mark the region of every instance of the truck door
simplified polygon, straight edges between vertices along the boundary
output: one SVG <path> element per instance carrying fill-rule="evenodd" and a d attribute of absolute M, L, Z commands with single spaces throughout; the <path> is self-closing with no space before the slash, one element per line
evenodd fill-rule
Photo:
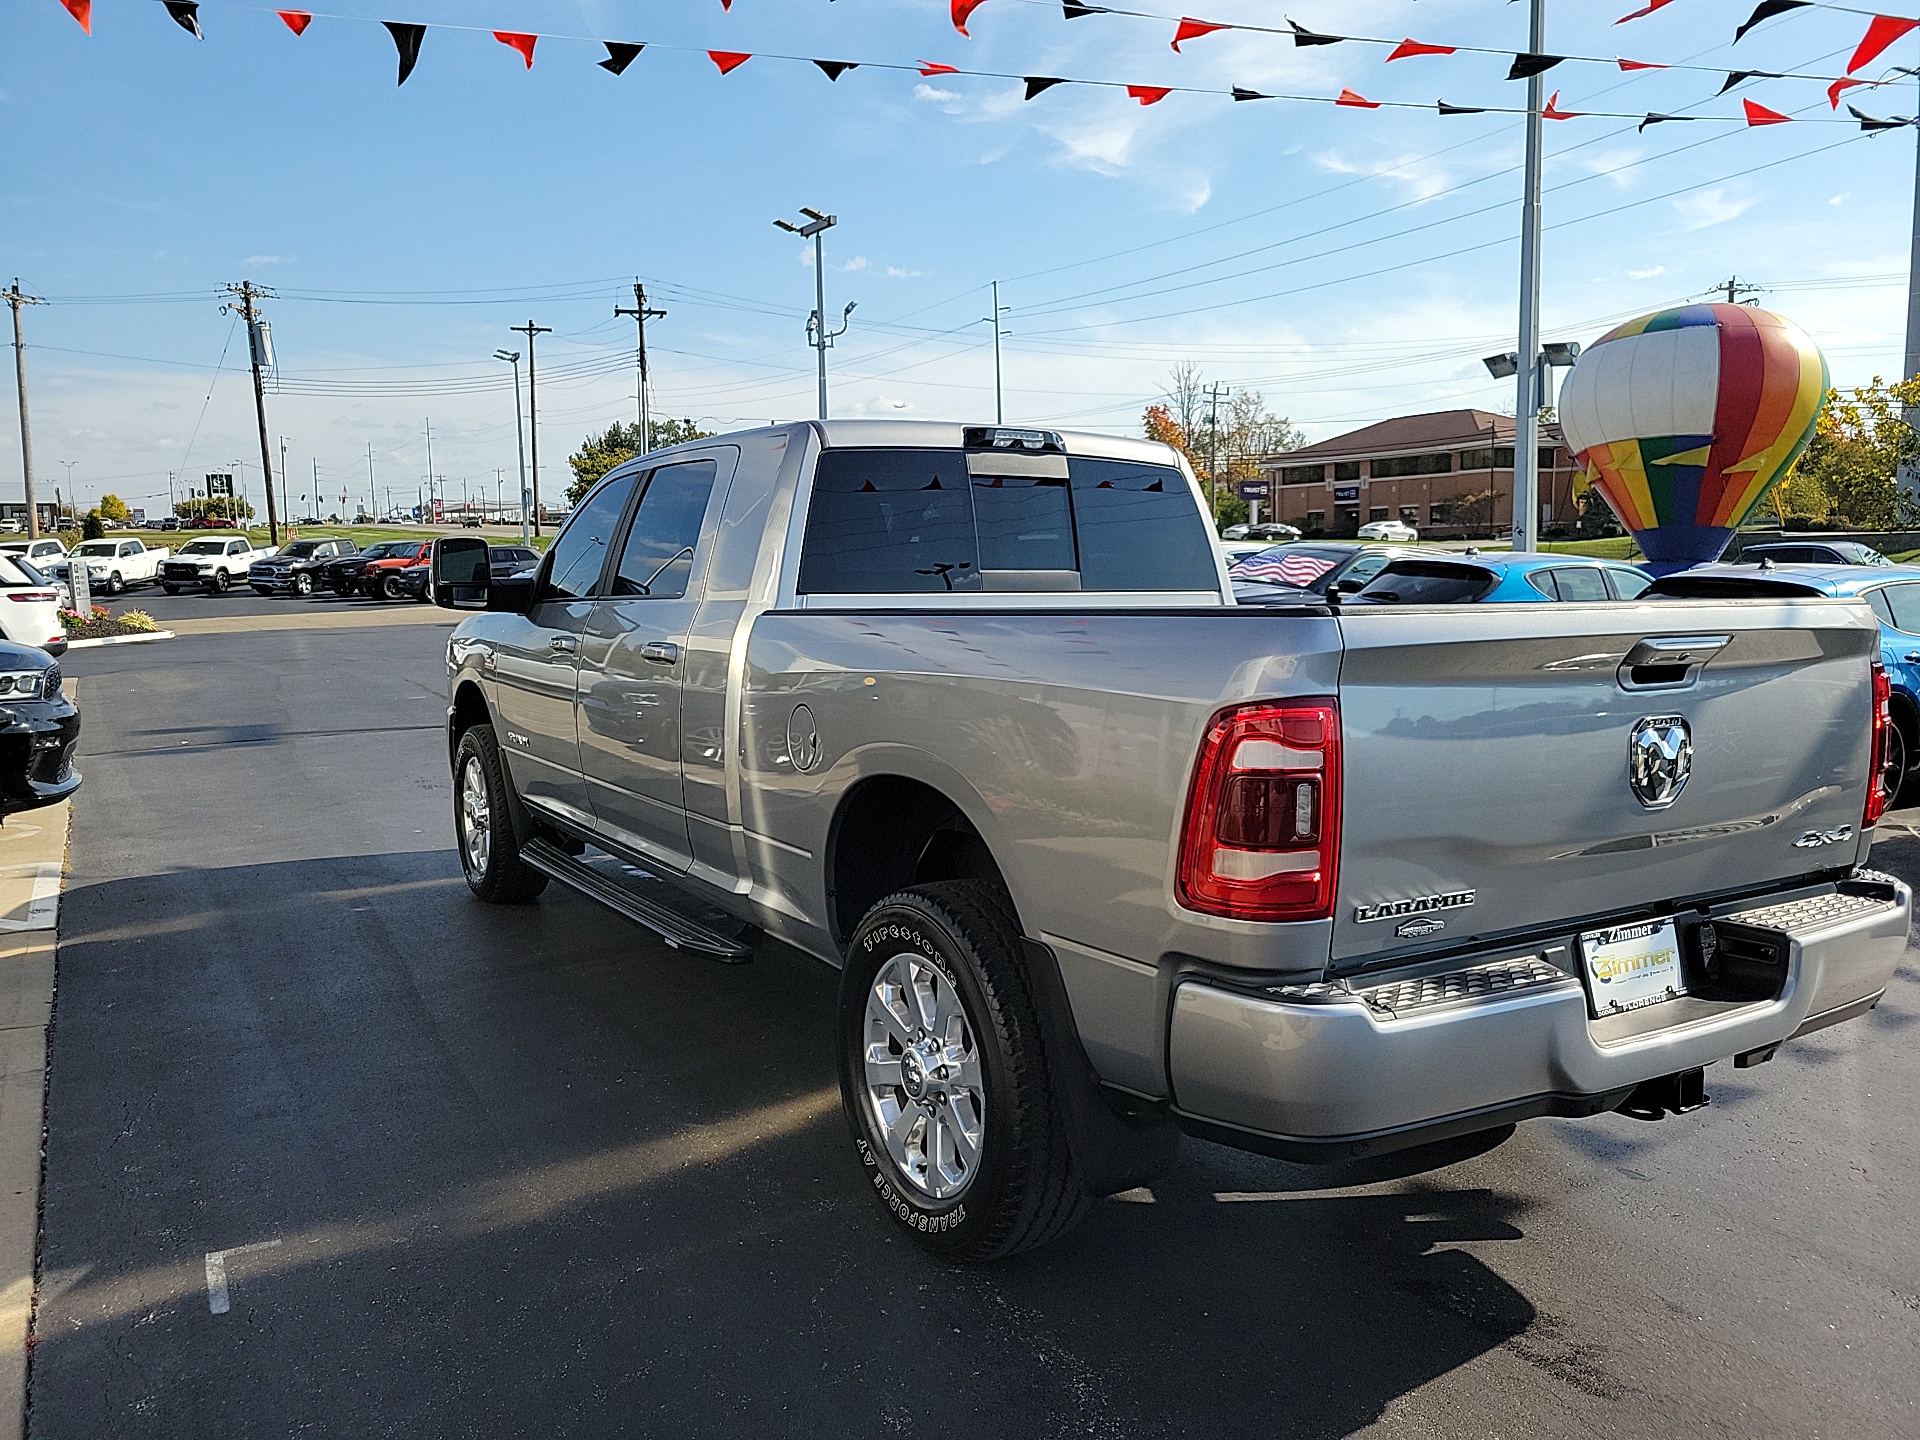
<path fill-rule="evenodd" d="M 581 640 L 619 523 L 633 488 L 634 477 L 628 474 L 607 483 L 581 504 L 554 543 L 539 574 L 537 599 L 525 615 L 504 617 L 494 645 L 495 704 L 501 727 L 497 740 L 517 790 L 526 800 L 590 829 L 593 817 L 582 776 L 575 718 L 575 697 Z"/>
<path fill-rule="evenodd" d="M 582 637 L 577 709 L 581 760 L 592 810 L 608 839 L 679 873 L 691 867 L 691 849 L 681 776 L 681 699 L 687 641 L 700 594 L 693 578 L 705 568 L 701 541 L 721 462 L 708 457 L 660 467 L 641 481 L 643 488 L 615 568 Z"/>

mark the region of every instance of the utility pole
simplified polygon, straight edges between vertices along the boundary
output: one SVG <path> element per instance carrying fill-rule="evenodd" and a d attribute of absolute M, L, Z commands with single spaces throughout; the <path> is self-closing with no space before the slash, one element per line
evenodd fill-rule
<path fill-rule="evenodd" d="M 778 218 L 774 223 L 777 228 L 813 240 L 816 278 L 816 306 L 808 322 L 808 343 L 817 349 L 819 419 L 828 419 L 827 350 L 838 336 L 845 333 L 857 302 L 849 302 L 843 313 L 843 321 L 838 330 L 828 331 L 824 317 L 824 267 L 822 234 L 837 223 L 837 217 L 806 207 L 800 207 L 801 213 L 809 218 L 808 223 L 799 226 Z"/>
<path fill-rule="evenodd" d="M 526 326 L 508 328 L 527 336 L 529 430 L 531 434 L 531 534 L 536 537 L 540 534 L 537 404 L 535 365 L 535 337 L 540 333 L 551 333 L 551 327 L 539 327 L 530 319 Z M 517 369 L 516 365 L 516 392 L 517 388 Z"/>
<path fill-rule="evenodd" d="M 988 322 L 993 327 L 994 381 L 996 416 L 996 424 L 1004 424 L 1001 340 L 1005 333 L 1001 327 L 1001 316 L 1012 308 L 1001 306 L 998 299 L 998 281 L 991 281 L 992 306 Z"/>
<path fill-rule="evenodd" d="M 1745 303 L 1745 297 L 1760 295 L 1761 287 L 1744 282 L 1740 282 L 1736 274 L 1728 280 L 1715 285 L 1712 289 L 1725 292 L 1727 304 Z"/>
<path fill-rule="evenodd" d="M 516 413 L 517 452 L 520 477 L 520 511 L 522 519 L 522 545 L 529 544 L 529 515 L 531 504 L 528 483 L 526 448 L 524 430 L 522 424 L 523 415 L 519 401 L 519 353 L 501 349 L 495 351 L 495 358 L 507 361 L 513 366 Z"/>
<path fill-rule="evenodd" d="M 312 498 L 314 502 L 312 513 L 317 520 L 321 504 L 321 498 L 318 477 L 317 457 L 313 457 Z M 345 503 L 345 498 L 343 494 L 343 508 Z"/>
<path fill-rule="evenodd" d="M 237 284 L 224 287 L 225 292 L 238 297 L 238 303 L 222 306 L 223 312 L 236 309 L 248 324 L 249 350 L 268 513 L 270 545 L 279 545 L 279 525 L 274 493 L 273 476 L 264 401 L 262 367 L 272 365 L 269 333 L 258 315 L 258 301 L 275 297 L 272 293 L 246 280 Z"/>
<path fill-rule="evenodd" d="M 1217 418 L 1218 404 L 1221 397 L 1221 384 L 1216 381 L 1209 387 L 1210 406 L 1209 429 L 1209 468 L 1208 491 L 1210 510 L 1217 513 L 1217 477 L 1218 473 L 1217 456 L 1218 429 Z"/>
<path fill-rule="evenodd" d="M 11 287 L 5 294 L 12 311 L 23 472 L 23 492 L 27 513 L 27 534 L 30 539 L 40 538 L 36 504 L 21 311 L 24 306 L 45 302 L 22 293 L 17 276 Z"/>
<path fill-rule="evenodd" d="M 288 484 L 287 473 L 288 469 L 286 457 L 288 438 L 283 435 L 280 438 L 280 457 L 281 461 L 280 472 L 281 508 L 288 516 L 289 525 L 293 524 L 294 516 L 288 500 L 287 488 Z"/>
<path fill-rule="evenodd" d="M 1540 401 L 1540 289 L 1542 130 L 1543 74 L 1537 73 L 1528 78 L 1521 242 L 1521 283 L 1514 454 L 1512 548 L 1515 552 L 1536 550 L 1539 524 L 1538 491 L 1538 425 Z M 1537 55 L 1544 53 L 1545 0 L 1530 0 L 1529 53 Z"/>
<path fill-rule="evenodd" d="M 614 307 L 615 319 L 624 316 L 636 319 L 638 338 L 637 359 L 639 390 L 640 453 L 648 453 L 651 448 L 650 425 L 650 410 L 648 392 L 648 365 L 645 334 L 646 321 L 650 318 L 665 318 L 664 310 L 649 308 L 643 285 L 636 279 L 633 287 L 635 308 Z"/>
<path fill-rule="evenodd" d="M 425 437 L 427 468 L 428 504 L 431 508 L 433 497 L 432 491 L 433 469 L 431 450 L 431 422 L 429 416 L 425 421 Z"/>

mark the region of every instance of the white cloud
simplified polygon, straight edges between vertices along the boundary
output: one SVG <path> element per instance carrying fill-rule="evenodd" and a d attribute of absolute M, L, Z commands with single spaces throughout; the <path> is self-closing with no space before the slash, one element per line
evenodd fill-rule
<path fill-rule="evenodd" d="M 964 103 L 963 95 L 951 90 L 939 89 L 924 83 L 918 83 L 912 93 L 916 99 L 937 105 L 951 113 L 957 113 Z"/>
<path fill-rule="evenodd" d="M 842 272 L 849 273 L 864 271 L 868 269 L 871 263 L 865 255 L 855 255 L 839 267 Z"/>
<path fill-rule="evenodd" d="M 1758 203 L 1758 196 L 1735 199 L 1728 199 L 1725 187 L 1718 186 L 1695 193 L 1678 197 L 1673 202 L 1673 208 L 1687 230 L 1699 230 L 1736 219 Z"/>
<path fill-rule="evenodd" d="M 277 255 L 251 255 L 243 262 L 248 266 L 275 265 L 287 263 L 291 263 L 292 257 L 284 257 Z"/>
<path fill-rule="evenodd" d="M 1627 278 L 1635 280 L 1648 279 L 1664 275 L 1666 271 L 1664 265 L 1656 265 L 1638 269 L 1629 269 L 1626 273 Z"/>
<path fill-rule="evenodd" d="M 1210 179 L 1204 175 L 1195 175 L 1188 179 L 1181 192 L 1178 203 L 1183 212 L 1190 214 L 1195 213 L 1206 204 L 1211 197 L 1212 188 Z"/>
<path fill-rule="evenodd" d="M 1333 152 L 1323 152 L 1313 157 L 1313 161 L 1322 169 L 1334 174 L 1384 178 L 1402 183 L 1418 200 L 1430 199 L 1450 187 L 1451 177 L 1444 167 L 1435 166 L 1428 157 L 1405 155 L 1390 159 L 1351 161 Z"/>
<path fill-rule="evenodd" d="M 1831 206 L 1839 206 L 1845 204 L 1851 197 L 1849 192 L 1843 192 L 1830 197 L 1827 203 Z"/>
<path fill-rule="evenodd" d="M 1075 129 L 1046 131 L 1063 147 L 1062 158 L 1066 163 L 1106 175 L 1117 174 L 1129 164 L 1138 127 L 1137 123 L 1130 117 L 1122 121 L 1104 121 Z"/>
<path fill-rule="evenodd" d="M 929 272 L 910 269 L 889 265 L 882 271 L 884 278 L 891 278 L 900 279 L 921 277 Z"/>

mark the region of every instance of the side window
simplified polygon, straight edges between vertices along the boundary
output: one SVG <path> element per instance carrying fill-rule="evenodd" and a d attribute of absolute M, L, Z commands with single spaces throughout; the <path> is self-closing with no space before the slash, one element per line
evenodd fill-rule
<path fill-rule="evenodd" d="M 119 551 L 120 556 L 131 556 L 139 554 L 142 548 L 138 541 L 128 541 L 121 544 Z"/>
<path fill-rule="evenodd" d="M 1574 602 L 1603 601 L 1611 598 L 1600 569 L 1594 566 L 1577 566 L 1554 569 L 1551 573 L 1561 600 Z"/>
<path fill-rule="evenodd" d="M 1529 585 L 1548 600 L 1557 600 L 1559 596 L 1553 584 L 1551 572 L 1537 571 L 1526 575 Z"/>
<path fill-rule="evenodd" d="M 1069 474 L 1083 590 L 1206 591 L 1218 586 L 1212 538 L 1182 474 L 1168 466 L 1070 456 Z"/>
<path fill-rule="evenodd" d="M 815 594 L 901 593 L 981 590 L 970 481 L 963 452 L 956 450 L 827 450 L 818 460 L 799 577 L 799 591 Z"/>
<path fill-rule="evenodd" d="M 604 485 L 576 509 L 553 545 L 547 579 L 540 598 L 576 598 L 587 595 L 599 579 L 609 544 L 612 540 L 636 478 L 629 474 Z"/>
<path fill-rule="evenodd" d="M 682 598 L 687 591 L 694 554 L 718 466 L 714 460 L 702 460 L 662 467 L 649 477 L 624 543 L 612 593 L 621 597 Z"/>
<path fill-rule="evenodd" d="M 1877 589 L 1867 593 L 1865 598 L 1880 620 L 1889 625 L 1895 624 L 1893 614 L 1884 589 Z"/>
<path fill-rule="evenodd" d="M 1910 582 L 1888 586 L 1881 592 L 1890 606 L 1894 625 L 1903 632 L 1920 634 L 1920 582 Z"/>
<path fill-rule="evenodd" d="M 1624 600 L 1637 599 L 1652 583 L 1652 578 L 1641 573 L 1620 569 L 1609 569 L 1604 572 L 1616 599 Z"/>
<path fill-rule="evenodd" d="M 227 548 L 229 554 L 236 555 L 247 553 L 251 547 L 251 542 L 244 540 L 229 541 Z"/>

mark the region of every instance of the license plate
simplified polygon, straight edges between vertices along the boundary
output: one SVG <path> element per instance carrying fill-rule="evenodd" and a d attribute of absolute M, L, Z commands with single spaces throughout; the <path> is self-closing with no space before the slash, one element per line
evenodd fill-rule
<path fill-rule="evenodd" d="M 1583 933 L 1579 942 L 1592 1013 L 1596 1018 L 1674 999 L 1685 993 L 1675 926 L 1672 919 L 1624 925 Z"/>

